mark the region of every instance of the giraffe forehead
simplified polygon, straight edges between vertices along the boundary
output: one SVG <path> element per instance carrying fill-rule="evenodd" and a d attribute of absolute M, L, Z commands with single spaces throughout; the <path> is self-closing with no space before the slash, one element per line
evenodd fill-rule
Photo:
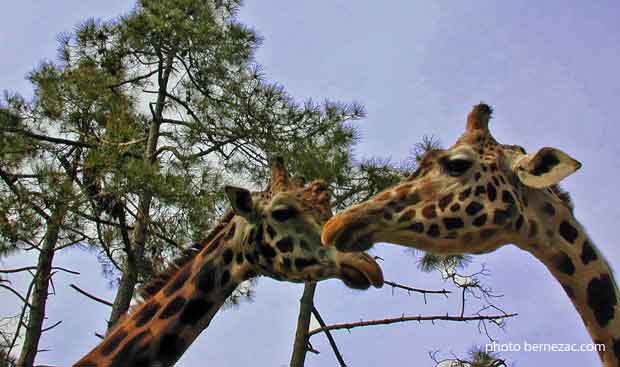
<path fill-rule="evenodd" d="M 280 209 L 278 208 L 292 207 L 298 210 L 301 215 L 307 215 L 316 217 L 319 221 L 325 221 L 330 218 L 332 214 L 330 208 L 330 199 L 329 194 L 326 190 L 318 189 L 314 186 L 306 188 L 279 193 L 269 200 L 263 200 L 262 204 L 259 204 L 260 210 L 266 211 Z"/>

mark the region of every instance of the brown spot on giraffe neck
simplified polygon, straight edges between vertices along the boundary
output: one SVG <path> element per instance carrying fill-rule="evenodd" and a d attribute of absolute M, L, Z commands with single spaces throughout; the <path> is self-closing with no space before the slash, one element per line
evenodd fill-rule
<path fill-rule="evenodd" d="M 588 265 L 589 262 L 595 261 L 599 258 L 598 257 L 594 249 L 591 245 L 588 240 L 585 240 L 582 247 L 582 251 L 580 257 L 581 260 L 584 265 Z"/>
<path fill-rule="evenodd" d="M 614 354 L 619 361 L 620 359 L 620 339 L 613 339 L 613 350 Z"/>
<path fill-rule="evenodd" d="M 147 344 L 142 346 L 138 345 L 147 337 L 151 334 L 148 330 L 145 330 L 132 337 L 128 342 L 124 344 L 111 361 L 111 366 L 125 366 L 129 365 L 138 367 L 139 366 L 146 366 L 150 365 L 150 358 L 148 355 L 148 351 L 149 345 Z"/>
<path fill-rule="evenodd" d="M 171 333 L 167 333 L 163 335 L 159 344 L 159 349 L 157 355 L 157 360 L 164 362 L 171 362 L 175 361 L 180 354 L 185 350 L 185 342 L 178 335 Z"/>
<path fill-rule="evenodd" d="M 169 296 L 173 294 L 183 286 L 191 275 L 191 270 L 190 266 L 184 266 L 184 268 L 177 274 L 172 283 L 164 288 L 164 295 Z"/>
<path fill-rule="evenodd" d="M 422 209 L 422 214 L 425 218 L 430 219 L 437 217 L 436 208 L 434 204 L 430 204 L 432 205 L 428 205 Z"/>
<path fill-rule="evenodd" d="M 216 276 L 217 270 L 212 264 L 207 263 L 202 266 L 199 271 L 195 278 L 196 285 L 199 290 L 207 294 L 211 292 L 215 287 Z"/>
<path fill-rule="evenodd" d="M 151 302 L 146 304 L 137 312 L 132 316 L 136 323 L 135 326 L 138 328 L 143 326 L 152 319 L 162 306 L 157 302 Z"/>
<path fill-rule="evenodd" d="M 168 303 L 162 311 L 159 316 L 160 319 L 167 319 L 175 315 L 182 309 L 186 302 L 185 298 L 181 296 L 178 296 Z"/>
<path fill-rule="evenodd" d="M 611 277 L 607 274 L 603 274 L 598 277 L 594 278 L 588 283 L 587 290 L 587 302 L 593 313 L 600 327 L 604 328 L 615 316 L 615 307 L 617 304 L 617 298 Z"/>
<path fill-rule="evenodd" d="M 112 337 L 104 343 L 101 349 L 101 356 L 107 356 L 114 352 L 124 339 L 128 336 L 128 332 L 122 328 L 116 331 L 115 331 Z"/>
<path fill-rule="evenodd" d="M 575 272 L 575 267 L 571 259 L 566 253 L 560 252 L 553 257 L 552 260 L 557 270 L 564 274 L 569 275 L 573 275 Z"/>
<path fill-rule="evenodd" d="M 179 320 L 182 324 L 191 325 L 197 323 L 207 315 L 212 308 L 213 308 L 214 304 L 202 297 L 198 297 L 190 300 L 185 306 L 183 310 L 180 315 Z"/>
<path fill-rule="evenodd" d="M 548 215 L 552 217 L 556 214 L 556 212 L 555 208 L 551 203 L 545 202 L 542 207 L 542 211 Z"/>
<path fill-rule="evenodd" d="M 559 230 L 560 235 L 565 239 L 568 243 L 573 244 L 578 236 L 578 231 L 572 224 L 565 220 L 560 223 Z"/>
<path fill-rule="evenodd" d="M 224 265 L 229 265 L 232 261 L 234 256 L 234 252 L 232 249 L 228 248 L 222 254 L 222 261 Z"/>

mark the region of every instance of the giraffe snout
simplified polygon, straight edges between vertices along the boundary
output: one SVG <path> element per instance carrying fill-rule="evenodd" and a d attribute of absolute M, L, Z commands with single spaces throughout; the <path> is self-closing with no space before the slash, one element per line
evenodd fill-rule
<path fill-rule="evenodd" d="M 371 220 L 347 214 L 339 214 L 328 221 L 323 228 L 322 233 L 322 243 L 326 246 L 335 246 L 338 250 L 346 252 L 359 252 L 368 250 L 373 246 L 374 242 L 371 234 L 369 230 L 372 223 Z"/>

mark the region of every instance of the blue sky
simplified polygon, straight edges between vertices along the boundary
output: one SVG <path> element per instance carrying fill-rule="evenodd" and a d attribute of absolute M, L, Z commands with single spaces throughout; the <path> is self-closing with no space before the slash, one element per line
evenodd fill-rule
<path fill-rule="evenodd" d="M 573 194 L 577 216 L 615 270 L 620 269 L 620 251 L 615 230 L 619 218 L 617 143 L 620 139 L 618 100 L 620 93 L 620 25 L 620 2 L 547 1 L 543 3 L 479 1 L 473 2 L 396 2 L 361 1 L 357 2 L 331 1 L 246 1 L 239 18 L 257 30 L 265 42 L 256 55 L 268 79 L 282 84 L 297 99 L 357 101 L 365 106 L 369 116 L 359 123 L 364 138 L 356 149 L 358 157 L 385 156 L 397 161 L 406 158 L 412 145 L 424 135 L 435 135 L 448 146 L 463 132 L 465 115 L 481 99 L 496 108 L 491 130 L 499 142 L 523 145 L 529 152 L 548 145 L 562 149 L 583 163 L 582 169 L 565 181 L 564 187 Z M 200 366 L 207 362 L 219 366 L 255 365 L 285 366 L 289 359 L 301 286 L 260 279 L 255 302 L 221 312 L 180 361 L 183 366 Z M 496 302 L 506 310 L 520 315 L 509 322 L 505 330 L 491 330 L 500 343 L 589 343 L 589 337 L 571 303 L 545 268 L 529 255 L 509 245 L 492 254 L 477 257 L 471 272 L 484 262 L 493 274 L 487 283 L 505 297 Z M 55 58 L 55 36 L 89 16 L 108 18 L 131 8 L 133 1 L 68 0 L 61 2 L 22 1 L 5 3 L 0 19 L 0 88 L 30 94 L 30 88 L 23 76 L 42 59 Z M 413 323 L 335 333 L 336 339 L 350 366 L 399 365 L 433 366 L 427 352 L 440 349 L 442 356 L 463 355 L 473 345 L 488 342 L 474 324 L 421 324 Z M 58 257 L 58 264 L 80 270 L 83 275 L 76 279 L 59 274 L 56 279 L 57 294 L 50 299 L 49 323 L 63 319 L 63 324 L 44 336 L 40 346 L 51 351 L 39 354 L 39 363 L 66 366 L 80 358 L 96 341 L 93 331 L 103 332 L 109 310 L 78 295 L 67 286 L 70 281 L 110 300 L 114 293 L 102 277 L 93 254 L 73 250 Z M 458 297 L 424 299 L 385 289 L 362 292 L 348 290 L 338 281 L 326 281 L 319 286 L 315 303 L 328 323 L 411 314 L 441 314 L 458 312 Z M 374 252 L 384 259 L 385 278 L 425 288 L 447 287 L 435 274 L 421 274 L 416 267 L 416 259 L 400 247 L 379 245 Z M 516 366 L 545 365 L 598 366 L 599 362 L 595 353 L 504 353 Z M 323 353 L 308 356 L 307 366 L 333 366 L 336 362 L 323 336 L 314 336 L 311 343 Z M 14 313 L 15 303 L 11 296 L 3 293 L 0 314 Z M 4 260 L 5 267 L 27 264 L 33 260 L 21 257 Z"/>

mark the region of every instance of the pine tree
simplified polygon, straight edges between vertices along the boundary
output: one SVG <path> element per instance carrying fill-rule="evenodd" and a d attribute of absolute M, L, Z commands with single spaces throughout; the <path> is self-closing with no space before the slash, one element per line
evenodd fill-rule
<path fill-rule="evenodd" d="M 297 103 L 278 85 L 266 81 L 252 55 L 261 42 L 255 32 L 237 21 L 240 1 L 140 0 L 131 12 L 111 21 L 86 20 L 72 33 L 59 36 L 59 62 L 43 62 L 28 76 L 36 92 L 32 102 L 15 95 L 5 97 L 0 128 L 3 194 L 0 204 L 0 234 L 17 248 L 29 245 L 37 235 L 49 250 L 39 257 L 37 285 L 31 298 L 40 300 L 37 314 L 30 311 L 29 321 L 34 320 L 23 341 L 20 362 L 33 363 L 41 332 L 54 251 L 75 244 L 97 250 L 107 275 L 118 288 L 107 327 L 111 327 L 128 308 L 137 286 L 163 267 L 168 260 L 193 241 L 199 241 L 224 210 L 222 183 L 235 181 L 246 186 L 261 187 L 266 183 L 269 159 L 275 155 L 284 156 L 292 173 L 307 180 L 322 178 L 331 184 L 336 209 L 371 195 L 399 179 L 399 174 L 389 162 L 376 160 L 353 164 L 351 148 L 359 139 L 353 121 L 365 115 L 361 106 L 328 101 Z"/>

